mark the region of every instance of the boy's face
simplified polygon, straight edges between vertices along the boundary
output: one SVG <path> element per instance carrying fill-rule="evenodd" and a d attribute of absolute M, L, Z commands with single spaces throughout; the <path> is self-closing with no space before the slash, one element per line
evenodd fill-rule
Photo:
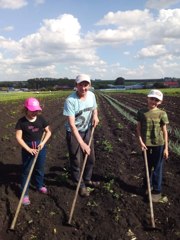
<path fill-rule="evenodd" d="M 154 108 L 158 107 L 159 103 L 160 105 L 162 101 L 159 100 L 159 99 L 152 97 L 148 97 L 148 106 L 150 109 L 154 109 Z"/>
<path fill-rule="evenodd" d="M 90 87 L 90 83 L 86 81 L 84 81 L 78 84 L 76 84 L 78 95 L 81 97 L 85 96 Z"/>

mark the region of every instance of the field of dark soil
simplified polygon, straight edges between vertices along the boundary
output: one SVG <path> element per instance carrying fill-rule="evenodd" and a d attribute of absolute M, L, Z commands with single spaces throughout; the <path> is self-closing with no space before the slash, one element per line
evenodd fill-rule
<path fill-rule="evenodd" d="M 0 124 L 1 128 L 0 149 L 0 240 L 171 240 L 176 240 L 180 239 L 180 194 L 179 196 L 180 168 L 179 157 L 171 151 L 169 159 L 164 163 L 163 191 L 163 195 L 166 196 L 167 202 L 153 204 L 156 226 L 160 229 L 151 231 L 148 227 L 151 226 L 149 204 L 142 191 L 141 186 L 144 173 L 144 164 L 135 134 L 135 125 L 131 123 L 124 117 L 119 114 L 102 96 L 98 94 L 97 98 L 99 109 L 99 115 L 100 121 L 99 126 L 95 129 L 94 136 L 96 159 L 96 163 L 94 169 L 93 180 L 98 180 L 102 183 L 98 189 L 91 189 L 90 197 L 86 198 L 82 198 L 78 196 L 72 220 L 72 226 L 67 226 L 67 222 L 70 212 L 75 192 L 75 189 L 71 181 L 69 174 L 69 168 L 68 153 L 65 138 L 65 131 L 64 127 L 65 119 L 62 114 L 64 102 L 65 98 L 56 99 L 47 97 L 42 100 L 44 105 L 43 114 L 50 123 L 52 130 L 52 137 L 48 143 L 48 148 L 47 159 L 45 169 L 45 183 L 48 189 L 48 195 L 43 195 L 36 191 L 32 185 L 29 192 L 31 203 L 29 206 L 22 206 L 19 213 L 15 227 L 15 231 L 8 231 L 14 216 L 19 200 L 19 192 L 21 168 L 21 153 L 20 148 L 16 141 L 14 128 L 17 120 L 21 115 L 20 111 L 22 102 L 20 101 L 4 103 L 0 103 Z M 180 97 L 170 97 L 166 96 L 162 107 L 165 108 L 168 114 L 171 128 L 179 128 L 180 104 Z M 120 102 L 136 110 L 146 105 L 146 96 L 138 94 L 130 94 L 132 95 L 111 93 L 111 97 L 115 98 Z"/>

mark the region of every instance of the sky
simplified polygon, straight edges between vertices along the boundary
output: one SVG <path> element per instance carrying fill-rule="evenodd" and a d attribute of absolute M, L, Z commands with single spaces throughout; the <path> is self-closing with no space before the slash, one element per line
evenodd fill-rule
<path fill-rule="evenodd" d="M 119 77 L 126 79 L 142 79 L 171 77 L 180 78 L 180 0 L 0 0 L 0 81 L 24 81 L 33 78 L 42 78 L 46 77 L 55 78 L 65 78 L 74 79 L 78 74 L 83 73 L 90 75 L 91 79 L 114 80 Z"/>

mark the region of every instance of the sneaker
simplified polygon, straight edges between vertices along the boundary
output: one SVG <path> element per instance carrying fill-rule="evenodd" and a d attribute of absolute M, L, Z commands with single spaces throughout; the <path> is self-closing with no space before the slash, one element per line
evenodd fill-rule
<path fill-rule="evenodd" d="M 41 187 L 39 190 L 39 192 L 44 193 L 42 194 L 47 194 L 47 188 L 45 187 Z"/>
<path fill-rule="evenodd" d="M 160 200 L 162 196 L 161 193 L 157 193 L 159 194 L 152 194 L 152 202 L 159 202 L 159 200 Z"/>
<path fill-rule="evenodd" d="M 100 186 L 100 182 L 98 181 L 93 181 L 89 180 L 91 181 L 85 181 L 85 183 L 88 187 L 92 187 L 95 188 Z"/>
<path fill-rule="evenodd" d="M 25 195 L 22 201 L 22 204 L 25 205 L 29 205 L 30 203 L 29 196 L 26 195 L 26 197 Z"/>
<path fill-rule="evenodd" d="M 90 194 L 86 187 L 83 187 L 82 189 L 81 187 L 79 193 L 81 197 L 89 197 L 90 195 Z"/>

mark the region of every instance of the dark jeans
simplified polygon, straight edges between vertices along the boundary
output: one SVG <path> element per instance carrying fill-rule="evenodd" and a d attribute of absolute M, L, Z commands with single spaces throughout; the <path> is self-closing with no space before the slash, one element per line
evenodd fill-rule
<path fill-rule="evenodd" d="M 163 166 L 164 160 L 163 156 L 164 146 L 157 146 L 153 147 L 148 147 L 147 153 L 147 157 L 148 163 L 149 172 L 151 187 L 153 188 L 153 192 L 158 193 L 156 194 L 161 193 L 162 189 L 162 180 Z M 144 180 L 144 185 L 147 189 L 147 182 L 145 177 Z"/>
<path fill-rule="evenodd" d="M 43 186 L 44 178 L 44 167 L 46 156 L 46 147 L 44 147 L 39 153 L 36 163 L 33 170 L 33 175 L 35 182 L 36 188 L 39 189 Z M 32 164 L 35 157 L 36 156 L 32 155 L 24 149 L 22 149 L 22 179 L 21 186 L 22 192 L 25 185 L 30 169 Z M 31 143 L 26 143 L 31 147 L 33 147 L 38 145 L 39 143 L 39 141 L 34 142 L 34 141 Z M 28 185 L 25 194 L 26 195 L 28 194 L 29 184 Z"/>
<path fill-rule="evenodd" d="M 81 168 L 81 164 L 85 156 L 85 155 L 82 151 L 79 144 L 73 134 L 70 133 L 72 132 L 67 132 L 66 135 L 67 144 L 68 148 L 70 161 L 70 165 L 72 180 L 76 183 L 78 183 L 80 175 Z M 80 187 L 85 187 L 85 185 L 84 181 L 88 181 L 91 180 L 93 168 L 95 161 L 94 144 L 93 139 L 91 145 L 91 150 L 90 154 L 87 159 L 86 165 L 84 171 L 82 182 L 81 181 Z M 83 140 L 88 144 L 89 142 L 91 131 L 91 129 L 90 129 L 85 132 L 80 132 L 80 134 Z"/>

